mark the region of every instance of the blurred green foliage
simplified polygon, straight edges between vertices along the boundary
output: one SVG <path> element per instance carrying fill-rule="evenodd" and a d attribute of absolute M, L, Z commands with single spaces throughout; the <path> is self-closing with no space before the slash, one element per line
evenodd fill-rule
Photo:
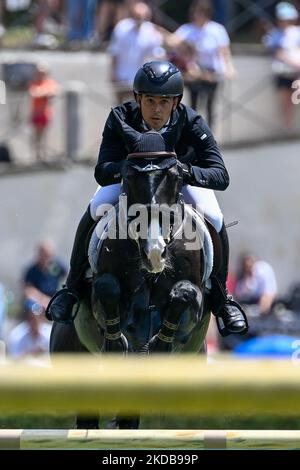
<path fill-rule="evenodd" d="M 31 43 L 32 39 L 34 35 L 34 31 L 33 27 L 29 26 L 18 26 L 14 27 L 8 28 L 7 29 L 1 41 L 1 47 L 13 48 L 24 47 Z"/>
<path fill-rule="evenodd" d="M 228 415 L 223 415 L 217 418 L 216 417 L 200 416 L 188 417 L 176 416 L 172 417 L 160 415 L 162 416 L 142 416 L 140 428 L 145 429 L 246 429 L 263 430 L 267 429 L 280 430 L 295 430 L 300 429 L 300 419 L 297 417 L 289 417 L 284 418 L 276 416 Z M 69 429 L 73 428 L 75 421 L 75 415 L 62 416 L 57 414 L 47 414 L 40 416 L 28 413 L 21 416 L 10 414 L 4 416 L 0 416 L 0 429 Z M 100 427 L 103 428 L 110 417 L 102 417 L 100 420 Z"/>

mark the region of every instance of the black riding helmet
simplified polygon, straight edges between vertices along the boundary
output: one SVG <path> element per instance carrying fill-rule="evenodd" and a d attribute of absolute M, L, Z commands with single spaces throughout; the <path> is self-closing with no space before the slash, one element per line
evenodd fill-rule
<path fill-rule="evenodd" d="M 177 97 L 181 98 L 183 94 L 184 84 L 182 75 L 178 68 L 173 64 L 167 61 L 152 61 L 144 64 L 137 72 L 134 79 L 133 88 L 135 96 L 141 94 L 173 97 Z"/>

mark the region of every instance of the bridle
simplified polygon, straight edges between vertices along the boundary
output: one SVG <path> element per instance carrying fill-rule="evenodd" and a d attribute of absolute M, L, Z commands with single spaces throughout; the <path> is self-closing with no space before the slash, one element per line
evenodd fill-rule
<path fill-rule="evenodd" d="M 168 157 L 173 157 L 177 158 L 177 154 L 174 152 L 161 151 L 157 152 L 141 152 L 131 153 L 127 155 L 127 160 L 131 160 L 136 158 L 140 158 L 151 159 L 161 157 L 163 158 Z"/>

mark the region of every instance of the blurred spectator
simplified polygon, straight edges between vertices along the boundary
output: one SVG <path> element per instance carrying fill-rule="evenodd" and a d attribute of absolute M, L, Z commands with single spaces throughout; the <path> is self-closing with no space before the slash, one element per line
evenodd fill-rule
<path fill-rule="evenodd" d="M 1 162 L 6 163 L 11 163 L 12 161 L 11 153 L 9 148 L 7 144 L 4 142 L 0 142 L 0 164 Z"/>
<path fill-rule="evenodd" d="M 6 318 L 7 310 L 7 303 L 4 286 L 0 283 L 0 340 L 4 338 L 4 331 Z"/>
<path fill-rule="evenodd" d="M 32 0 L 5 0 L 5 5 L 6 10 L 12 12 L 17 12 L 19 11 L 28 9 L 30 5 L 31 1 Z M 1 1 L 1 3 L 4 3 L 4 1 L 2 0 Z"/>
<path fill-rule="evenodd" d="M 93 38 L 95 30 L 95 16 L 96 12 L 97 0 L 67 0 L 66 6 L 67 10 L 66 12 L 67 30 L 67 40 L 73 42 L 89 42 Z"/>
<path fill-rule="evenodd" d="M 284 306 L 286 309 L 295 313 L 299 316 L 300 314 L 300 283 L 298 282 L 293 284 L 290 288 L 288 293 L 286 297 L 278 299 L 277 300 L 276 304 Z"/>
<path fill-rule="evenodd" d="M 172 63 L 175 63 L 182 73 L 184 77 L 185 85 L 189 88 L 194 87 L 196 83 L 203 82 L 207 82 L 212 83 L 214 80 L 214 75 L 212 72 L 205 69 L 201 69 L 198 63 L 197 51 L 195 47 L 189 42 L 185 40 L 179 40 L 179 42 L 177 41 L 176 49 L 171 52 L 169 59 Z"/>
<path fill-rule="evenodd" d="M 238 302 L 247 305 L 258 305 L 259 313 L 264 314 L 269 313 L 273 302 L 277 293 L 277 285 L 274 271 L 270 264 L 261 260 L 257 260 L 253 254 L 245 254 L 240 257 L 234 294 Z"/>
<path fill-rule="evenodd" d="M 272 29 L 264 38 L 264 43 L 273 53 L 272 71 L 274 76 L 276 86 L 278 90 L 282 117 L 282 124 L 285 130 L 292 130 L 293 126 L 293 108 L 292 95 L 294 91 L 292 87 L 292 82 L 300 77 L 300 27 L 295 25 L 299 17 L 298 11 L 292 3 L 284 2 L 279 2 L 276 7 L 277 28 Z"/>
<path fill-rule="evenodd" d="M 123 102 L 127 97 L 132 96 L 132 85 L 136 70 L 149 60 L 157 58 L 161 58 L 162 51 L 163 37 L 154 24 L 150 22 L 152 13 L 150 7 L 141 1 L 132 5 L 130 17 L 122 20 L 117 24 L 113 32 L 112 39 L 108 51 L 112 57 L 111 76 L 111 82 L 115 85 L 117 101 L 119 103 Z"/>
<path fill-rule="evenodd" d="M 42 241 L 37 249 L 37 257 L 33 264 L 28 267 L 25 272 L 23 277 L 24 287 L 24 298 L 33 300 L 39 304 L 44 308 L 49 304 L 50 299 L 58 289 L 62 280 L 66 275 L 66 266 L 55 256 L 55 252 L 53 244 L 51 241 Z"/>
<path fill-rule="evenodd" d="M 229 20 L 231 7 L 232 7 L 231 2 L 226 1 L 222 0 L 213 0 L 214 18 L 215 21 L 224 25 Z"/>
<path fill-rule="evenodd" d="M 102 47 L 110 41 L 113 30 L 117 23 L 128 16 L 129 12 L 130 5 L 136 2 L 136 0 L 99 0 L 98 5 L 96 21 L 96 33 L 98 41 Z"/>
<path fill-rule="evenodd" d="M 247 314 L 249 325 L 249 330 L 247 334 L 243 336 L 233 335 L 226 337 L 218 338 L 220 350 L 235 350 L 248 339 L 280 330 L 282 325 L 278 321 L 278 319 L 271 314 L 271 310 L 277 291 L 277 285 L 275 275 L 273 269 L 269 263 L 258 259 L 252 254 L 247 253 L 240 256 L 238 263 L 238 267 L 236 276 L 232 273 L 228 278 L 228 282 L 227 286 L 238 302 L 242 304 Z"/>
<path fill-rule="evenodd" d="M 35 26 L 36 34 L 33 40 L 33 45 L 36 46 L 49 49 L 55 49 L 58 45 L 58 41 L 55 35 L 61 34 L 63 30 L 62 23 L 62 0 L 37 0 L 35 7 Z"/>
<path fill-rule="evenodd" d="M 2 0 L 0 0 L 0 43 L 1 45 L 1 40 L 5 33 L 5 28 L 3 24 L 4 8 L 4 1 Z"/>
<path fill-rule="evenodd" d="M 36 76 L 29 86 L 29 93 L 31 101 L 30 106 L 30 119 L 33 129 L 33 140 L 36 160 L 39 161 L 45 160 L 46 156 L 46 133 L 53 116 L 53 109 L 51 101 L 53 97 L 57 95 L 59 90 L 59 86 L 55 80 L 49 77 L 49 68 L 47 64 L 43 63 L 39 63 L 37 66 Z"/>
<path fill-rule="evenodd" d="M 211 20 L 213 13 L 212 3 L 208 0 L 195 0 L 192 5 L 190 12 L 191 22 L 183 25 L 176 31 L 176 35 L 180 38 L 193 44 L 196 49 L 197 62 L 202 74 L 201 78 L 196 78 L 186 83 L 190 94 L 190 104 L 192 108 L 197 109 L 198 101 L 199 97 L 206 102 L 207 122 L 212 128 L 216 93 L 219 83 L 225 78 L 232 79 L 235 75 L 230 48 L 230 40 L 224 26 Z"/>
<path fill-rule="evenodd" d="M 49 344 L 51 329 L 51 325 L 46 323 L 43 316 L 44 310 L 38 303 L 28 299 L 24 302 L 23 309 L 23 321 L 10 332 L 7 342 L 7 352 L 11 357 L 18 358 L 23 358 L 27 356 L 39 356 L 47 354 L 49 351 Z"/>
<path fill-rule="evenodd" d="M 176 65 L 181 71 L 183 75 L 186 84 L 195 80 L 197 80 L 203 77 L 203 73 L 198 64 L 197 59 L 197 54 L 196 49 L 193 44 L 187 41 L 183 40 L 179 40 L 173 49 L 169 56 L 169 60 Z"/>

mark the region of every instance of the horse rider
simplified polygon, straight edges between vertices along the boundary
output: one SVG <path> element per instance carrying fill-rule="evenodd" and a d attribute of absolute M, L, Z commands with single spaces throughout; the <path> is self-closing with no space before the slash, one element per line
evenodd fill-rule
<path fill-rule="evenodd" d="M 228 333 L 246 333 L 248 325 L 245 314 L 241 308 L 228 293 L 226 287 L 229 256 L 229 244 L 223 217 L 213 190 L 225 190 L 229 184 L 229 177 L 219 149 L 210 129 L 202 117 L 191 108 L 181 103 L 184 86 L 183 78 L 178 68 L 172 63 L 165 61 L 153 61 L 144 64 L 136 73 L 133 86 L 134 100 L 122 104 L 113 109 L 120 118 L 137 131 L 142 132 L 154 130 L 162 134 L 184 112 L 185 120 L 180 137 L 175 148 L 184 179 L 183 195 L 184 202 L 202 207 L 206 218 L 218 233 L 221 242 L 223 256 L 219 272 L 212 278 L 211 299 L 211 310 L 222 321 Z M 120 194 L 122 170 L 128 151 L 116 128 L 116 123 L 111 112 L 106 121 L 94 176 L 97 182 L 101 186 L 95 194 L 80 222 L 76 234 L 70 262 L 70 271 L 64 288 L 57 292 L 47 308 L 47 317 L 52 320 L 65 323 L 71 322 L 73 308 L 83 294 L 83 278 L 87 266 L 86 239 L 97 218 L 96 211 L 101 204 L 115 204 Z"/>

